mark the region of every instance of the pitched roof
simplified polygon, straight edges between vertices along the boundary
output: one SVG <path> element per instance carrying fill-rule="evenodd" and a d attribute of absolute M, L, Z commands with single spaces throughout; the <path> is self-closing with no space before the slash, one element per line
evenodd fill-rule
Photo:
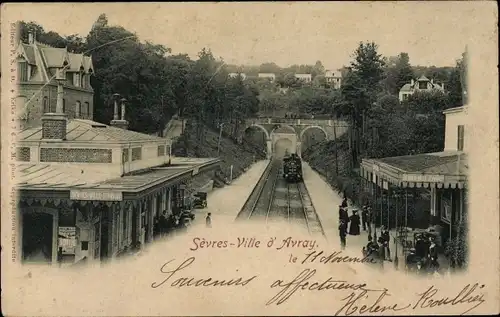
<path fill-rule="evenodd" d="M 106 170 L 93 171 L 89 169 L 81 170 L 73 165 L 65 164 L 59 164 L 55 165 L 51 164 L 35 163 L 22 163 L 17 166 L 18 174 L 16 178 L 17 186 L 34 188 L 38 187 L 43 188 L 53 188 L 51 189 L 74 187 L 92 184 L 93 183 L 105 180 L 113 176 L 106 173 Z"/>
<path fill-rule="evenodd" d="M 154 141 L 165 140 L 162 138 L 124 129 L 123 129 L 88 120 L 78 119 L 68 120 L 67 127 L 67 140 L 64 142 L 73 141 L 99 141 L 110 142 L 133 141 Z M 26 129 L 19 133 L 19 141 L 37 141 L 42 140 L 42 126 Z"/>
<path fill-rule="evenodd" d="M 430 153 L 414 155 L 393 157 L 381 158 L 376 160 L 397 168 L 406 172 L 414 173 L 415 172 L 436 174 L 434 173 L 449 175 L 453 175 L 458 172 L 461 176 L 467 173 L 468 167 L 466 154 L 459 152 L 438 152 L 434 153 Z M 460 158 L 460 166 L 458 161 Z M 459 169 L 457 172 L 457 166 Z"/>
<path fill-rule="evenodd" d="M 423 75 L 416 81 L 430 81 L 428 78 Z"/>
<path fill-rule="evenodd" d="M 20 47 L 23 51 L 26 59 L 29 64 L 36 65 L 35 53 L 33 47 L 30 46 L 23 43 L 21 43 Z"/>
<path fill-rule="evenodd" d="M 411 84 L 406 84 L 399 90 L 403 92 L 406 91 L 411 91 L 412 89 L 412 88 Z"/>
<path fill-rule="evenodd" d="M 128 192 L 137 192 L 166 181 L 175 179 L 188 173 L 194 173 L 195 170 L 203 168 L 213 169 L 220 163 L 220 159 L 207 159 L 207 160 L 185 165 L 162 167 L 155 167 L 128 175 L 116 177 L 102 169 L 91 170 L 87 168 L 83 169 L 71 164 L 66 164 L 20 163 L 17 165 L 18 173 L 16 186 L 21 189 L 51 189 L 55 190 L 84 189 L 109 189 Z"/>
<path fill-rule="evenodd" d="M 67 70 L 76 72 L 80 71 L 81 66 L 84 70 L 85 68 L 84 61 L 84 57 L 82 54 L 68 53 L 69 59 L 69 66 Z"/>

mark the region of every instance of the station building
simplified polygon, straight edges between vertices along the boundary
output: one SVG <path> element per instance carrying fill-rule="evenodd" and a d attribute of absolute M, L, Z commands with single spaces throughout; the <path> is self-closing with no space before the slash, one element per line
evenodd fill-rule
<path fill-rule="evenodd" d="M 426 191 L 430 199 L 430 203 L 424 212 L 429 212 L 427 222 L 429 227 L 436 226 L 442 229 L 439 235 L 441 246 L 457 234 L 456 225 L 463 220 L 467 209 L 467 182 L 468 168 L 467 151 L 468 147 L 467 138 L 467 122 L 468 106 L 447 109 L 443 112 L 446 117 L 445 126 L 445 145 L 442 152 L 375 159 L 362 159 L 360 172 L 371 192 L 385 195 L 389 192 L 403 192 L 407 198 L 408 193 L 417 190 Z M 404 220 L 400 220 L 399 226 L 405 226 Z"/>
<path fill-rule="evenodd" d="M 17 143 L 16 182 L 15 186 L 18 193 L 18 207 L 16 213 L 18 224 L 18 258 L 24 263 L 34 262 L 57 263 L 63 255 L 64 263 L 73 263 L 113 259 L 133 247 L 143 246 L 153 240 L 153 228 L 154 218 L 165 212 L 169 214 L 178 214 L 185 204 L 185 199 L 193 183 L 212 178 L 219 165 L 220 159 L 187 159 L 171 157 L 170 140 L 127 130 L 128 123 L 125 119 L 125 100 L 121 99 L 121 118 L 118 114 L 119 100 L 115 100 L 115 119 L 108 125 L 84 119 L 74 118 L 69 120 L 62 110 L 62 83 L 59 84 L 57 105 L 54 113 L 45 113 L 42 118 L 42 126 L 34 127 L 20 131 Z"/>

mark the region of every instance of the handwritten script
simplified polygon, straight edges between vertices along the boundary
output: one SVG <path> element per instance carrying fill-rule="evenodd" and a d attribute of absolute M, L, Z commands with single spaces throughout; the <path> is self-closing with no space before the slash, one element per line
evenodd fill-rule
<path fill-rule="evenodd" d="M 451 295 L 446 295 L 444 291 L 432 286 L 424 290 L 416 292 L 414 296 L 407 297 L 405 302 L 397 302 L 387 288 L 380 289 L 370 286 L 366 283 L 355 282 L 330 276 L 325 279 L 316 279 L 317 269 L 305 268 L 296 277 L 276 279 L 269 282 L 269 288 L 276 291 L 273 296 L 262 304 L 267 305 L 283 305 L 299 292 L 335 292 L 347 294 L 342 296 L 338 303 L 332 301 L 334 315 L 371 314 L 389 312 L 395 312 L 408 313 L 413 310 L 420 309 L 430 309 L 429 314 L 432 314 L 432 308 L 444 306 L 460 306 L 464 308 L 462 314 L 468 313 L 481 305 L 485 302 L 483 290 L 485 286 L 478 283 L 466 285 L 457 292 Z M 225 287 L 240 288 L 251 287 L 252 283 L 258 279 L 258 274 L 236 274 L 221 278 L 193 276 L 189 276 L 185 272 L 193 268 L 197 258 L 192 256 L 175 265 L 175 259 L 165 262 L 159 269 L 159 279 L 151 284 L 152 288 L 157 289 L 167 287 L 179 289 L 196 287 Z M 307 255 L 303 263 L 309 262 L 314 255 Z"/>

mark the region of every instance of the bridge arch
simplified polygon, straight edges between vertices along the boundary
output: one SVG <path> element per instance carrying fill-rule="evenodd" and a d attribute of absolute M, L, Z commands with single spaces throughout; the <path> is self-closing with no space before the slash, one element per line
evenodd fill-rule
<path fill-rule="evenodd" d="M 244 132 L 248 130 L 249 128 L 256 127 L 258 128 L 264 132 L 266 136 L 266 140 L 268 140 L 270 139 L 270 135 L 268 131 L 261 125 L 256 123 L 252 123 L 245 128 Z"/>
<path fill-rule="evenodd" d="M 307 130 L 315 128 L 320 130 L 324 133 L 326 141 L 327 140 L 329 139 L 329 136 L 326 130 L 322 127 L 318 125 L 312 125 L 304 128 L 300 133 L 299 138 L 299 142 L 302 142 L 302 139 L 304 134 Z"/>
<path fill-rule="evenodd" d="M 272 129 L 270 134 L 276 133 L 275 131 L 279 129 L 285 129 L 289 130 L 290 133 L 297 134 L 297 132 L 293 126 L 286 124 L 276 124 L 276 126 L 272 128 Z M 278 132 L 281 133 L 285 133 L 283 132 Z"/>

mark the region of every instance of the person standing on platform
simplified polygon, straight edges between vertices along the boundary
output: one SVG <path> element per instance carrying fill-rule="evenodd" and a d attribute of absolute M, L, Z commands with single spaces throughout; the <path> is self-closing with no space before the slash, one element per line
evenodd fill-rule
<path fill-rule="evenodd" d="M 357 210 L 353 210 L 353 214 L 351 215 L 350 220 L 349 234 L 352 235 L 359 235 L 360 233 L 360 218 L 358 214 L 357 216 Z"/>
<path fill-rule="evenodd" d="M 362 208 L 361 219 L 362 223 L 363 231 L 367 231 L 368 215 L 368 209 L 367 205 L 364 205 Z"/>
<path fill-rule="evenodd" d="M 344 250 L 346 245 L 347 224 L 344 220 L 343 220 L 340 220 L 339 229 L 339 233 L 341 244 L 341 249 Z"/>
<path fill-rule="evenodd" d="M 211 228 L 212 227 L 211 220 L 211 214 L 210 211 L 207 215 L 206 220 L 206 226 L 207 228 Z"/>
<path fill-rule="evenodd" d="M 373 213 L 372 209 L 369 205 L 367 208 L 367 217 L 368 235 L 371 236 L 372 236 L 372 231 Z"/>
<path fill-rule="evenodd" d="M 430 243 L 428 255 L 430 260 L 430 268 L 435 271 L 437 271 L 439 267 L 438 258 L 438 252 L 437 247 L 435 243 L 435 241 L 433 237 L 430 237 Z"/>
<path fill-rule="evenodd" d="M 343 208 L 347 208 L 348 206 L 347 199 L 344 193 L 344 197 L 341 205 Z"/>
<path fill-rule="evenodd" d="M 59 267 L 61 267 L 63 259 L 63 248 L 61 247 L 59 247 L 57 254 L 57 260 Z"/>
<path fill-rule="evenodd" d="M 341 206 L 339 206 L 339 222 L 342 221 L 343 221 L 347 224 L 349 222 L 349 218 L 347 210 L 348 209 Z"/>
<path fill-rule="evenodd" d="M 385 260 L 390 261 L 392 262 L 390 254 L 390 246 L 389 248 L 390 242 L 390 235 L 389 231 L 384 227 L 386 226 L 382 226 L 381 229 L 381 236 L 383 243 L 383 247 L 385 251 L 384 253 L 385 255 Z"/>

